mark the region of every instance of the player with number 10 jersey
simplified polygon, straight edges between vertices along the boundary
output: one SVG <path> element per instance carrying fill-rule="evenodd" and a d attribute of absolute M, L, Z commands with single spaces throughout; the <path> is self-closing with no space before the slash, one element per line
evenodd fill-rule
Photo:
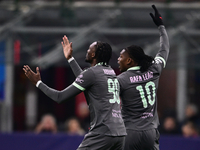
<path fill-rule="evenodd" d="M 146 55 L 143 51 L 141 47 L 134 45 L 128 47 L 122 50 L 118 59 L 119 67 L 122 73 L 117 77 L 119 81 L 121 88 L 120 95 L 122 102 L 122 113 L 126 128 L 126 129 L 141 130 L 146 130 L 158 127 L 159 123 L 157 111 L 157 99 L 156 95 L 158 87 L 159 78 L 161 74 L 163 68 L 165 67 L 169 52 L 169 42 L 167 33 L 164 25 L 159 23 L 158 28 L 160 35 L 160 48 L 154 60 L 151 56 Z M 158 12 L 154 5 L 153 8 Z M 140 68 L 144 66 L 145 69 Z M 130 59 L 130 63 L 128 62 Z"/>
<path fill-rule="evenodd" d="M 158 83 L 161 72 L 164 65 L 165 60 L 161 58 L 157 57 L 156 56 L 154 64 L 148 69 L 148 71 L 142 73 L 139 66 L 129 68 L 126 72 L 124 72 L 117 76 L 120 83 L 121 88 L 121 92 L 120 96 L 122 100 L 122 113 L 126 128 L 126 129 L 141 130 L 146 130 L 154 128 L 157 128 L 159 124 L 157 112 L 157 99 L 156 94 L 158 86 Z"/>
<path fill-rule="evenodd" d="M 169 42 L 167 33 L 164 25 L 162 21 L 162 18 L 155 6 L 155 5 L 152 6 L 155 11 L 155 17 L 152 13 L 151 15 L 154 21 L 158 28 L 160 35 L 160 48 L 155 58 L 150 56 L 146 55 L 141 47 L 134 45 L 124 48 L 120 53 L 118 60 L 119 68 L 122 73 L 117 77 L 120 84 L 120 95 L 122 103 L 122 114 L 125 125 L 127 131 L 127 135 L 125 139 L 125 143 L 124 150 L 159 150 L 159 133 L 158 129 L 159 121 L 157 111 L 157 99 L 156 94 L 157 92 L 159 79 L 163 68 L 165 67 L 169 52 Z"/>

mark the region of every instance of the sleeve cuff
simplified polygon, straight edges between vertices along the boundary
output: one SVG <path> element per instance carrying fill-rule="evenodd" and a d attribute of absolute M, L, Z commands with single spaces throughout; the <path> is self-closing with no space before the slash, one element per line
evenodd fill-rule
<path fill-rule="evenodd" d="M 158 25 L 158 29 L 165 28 L 165 26 L 164 25 L 160 25 L 159 27 Z"/>
<path fill-rule="evenodd" d="M 71 57 L 68 61 L 69 64 L 73 59 L 74 61 L 74 57 Z"/>
<path fill-rule="evenodd" d="M 36 83 L 36 86 L 37 88 L 42 81 L 40 80 Z"/>

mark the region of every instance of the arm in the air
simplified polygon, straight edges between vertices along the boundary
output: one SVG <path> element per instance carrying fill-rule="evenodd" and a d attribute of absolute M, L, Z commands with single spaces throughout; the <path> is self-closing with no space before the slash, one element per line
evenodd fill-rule
<path fill-rule="evenodd" d="M 69 42 L 68 38 L 65 36 L 64 35 L 63 40 L 61 43 L 63 48 L 64 55 L 65 57 L 68 61 L 72 70 L 76 77 L 82 72 L 82 70 L 76 61 L 72 56 L 73 50 L 72 46 L 72 42 Z"/>
<path fill-rule="evenodd" d="M 68 60 L 68 61 L 71 68 L 76 77 L 83 71 L 78 64 L 74 58 L 73 57 Z"/>
<path fill-rule="evenodd" d="M 56 90 L 49 87 L 47 85 L 40 81 L 39 85 L 38 86 L 39 89 L 49 97 L 53 100 L 58 103 L 60 103 L 73 97 L 82 92 L 83 91 L 79 89 L 72 84 L 63 90 L 61 91 Z"/>
<path fill-rule="evenodd" d="M 164 25 L 161 25 L 157 28 L 159 29 L 160 37 L 160 48 L 155 58 L 155 60 L 157 59 L 161 59 L 163 61 L 164 65 L 164 67 L 165 67 L 167 59 L 168 59 L 169 51 L 169 46 L 170 48 L 168 36 Z"/>
<path fill-rule="evenodd" d="M 164 23 L 163 22 L 162 17 L 157 9 L 155 5 L 152 5 L 152 9 L 153 8 L 155 13 L 154 14 L 150 13 L 151 18 L 152 16 L 153 21 L 157 26 L 159 30 L 160 36 L 160 48 L 155 58 L 155 61 L 158 63 L 163 62 L 163 67 L 165 67 L 166 63 L 169 53 L 169 41 L 167 33 L 165 29 Z"/>

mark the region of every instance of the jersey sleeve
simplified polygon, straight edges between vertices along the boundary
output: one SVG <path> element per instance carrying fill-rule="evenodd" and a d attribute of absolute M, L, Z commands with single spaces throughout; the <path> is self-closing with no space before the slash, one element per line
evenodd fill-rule
<path fill-rule="evenodd" d="M 41 82 L 38 87 L 41 91 L 53 100 L 58 103 L 60 103 L 73 97 L 82 92 L 82 91 L 73 85 L 68 86 L 68 87 L 61 91 L 56 90 L 49 87 L 45 84 L 42 82 Z"/>
<path fill-rule="evenodd" d="M 94 72 L 89 68 L 90 69 L 85 70 L 82 72 L 81 73 L 76 79 L 73 83 L 73 85 L 79 89 L 79 90 L 83 91 L 87 90 L 85 89 L 93 85 L 94 84 L 95 76 Z"/>
<path fill-rule="evenodd" d="M 169 41 L 167 33 L 165 27 L 162 25 L 158 27 L 160 35 L 160 48 L 155 58 L 155 63 L 158 64 L 162 64 L 162 67 L 165 68 L 169 53 Z"/>
<path fill-rule="evenodd" d="M 69 64 L 73 72 L 76 77 L 83 71 L 80 67 L 79 65 L 73 57 L 73 60 L 69 62 Z"/>

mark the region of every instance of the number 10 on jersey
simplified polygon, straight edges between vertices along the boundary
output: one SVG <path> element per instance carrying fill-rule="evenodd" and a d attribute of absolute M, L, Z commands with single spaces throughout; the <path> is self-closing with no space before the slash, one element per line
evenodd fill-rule
<path fill-rule="evenodd" d="M 146 108 L 147 108 L 148 103 L 151 105 L 152 106 L 155 102 L 156 93 L 155 92 L 156 88 L 154 82 L 151 81 L 147 83 L 146 84 L 145 86 L 143 90 L 143 87 L 140 85 L 135 88 L 139 91 L 141 99 L 142 99 L 143 107 Z M 146 100 L 145 96 L 145 92 L 146 91 L 147 97 L 148 98 Z M 151 92 L 150 87 L 152 87 L 152 91 Z M 148 99 L 148 102 L 147 104 L 147 100 Z M 144 90 L 145 88 L 145 91 Z"/>

